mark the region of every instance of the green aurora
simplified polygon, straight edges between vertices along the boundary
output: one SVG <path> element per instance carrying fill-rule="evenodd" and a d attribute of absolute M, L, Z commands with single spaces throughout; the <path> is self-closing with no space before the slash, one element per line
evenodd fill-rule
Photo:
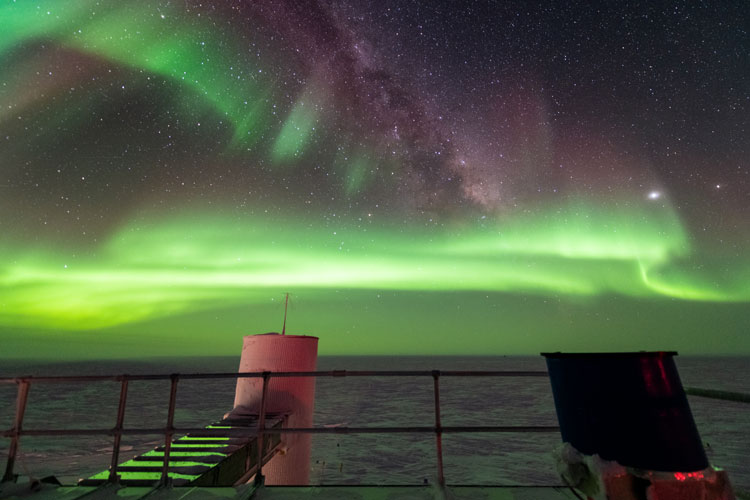
<path fill-rule="evenodd" d="M 212 24 L 195 16 L 189 16 L 167 3 L 157 5 L 147 1 L 135 1 L 102 5 L 97 1 L 86 0 L 70 5 L 48 0 L 39 2 L 8 3 L 0 8 L 5 33 L 0 38 L 0 53 L 28 41 L 52 38 L 60 47 L 69 48 L 176 82 L 182 87 L 183 107 L 194 107 L 197 101 L 211 108 L 217 115 L 228 118 L 234 130 L 229 150 L 248 150 L 258 144 L 274 110 L 269 98 L 280 75 L 270 75 L 270 60 L 278 56 L 269 47 L 258 48 L 255 54 L 239 47 L 239 34 L 217 37 Z M 318 113 L 314 104 L 307 105 L 301 98 L 285 123 L 273 149 L 273 158 L 278 161 L 286 160 L 299 154 L 314 130 Z M 239 65 L 225 54 L 247 52 Z M 244 43 L 254 47 L 256 43 L 245 39 Z M 20 86 L 27 78 L 19 78 Z"/>
<path fill-rule="evenodd" d="M 229 117 L 235 125 L 234 145 L 238 148 L 252 143 L 251 134 L 261 116 L 270 110 L 261 110 L 262 96 L 269 84 L 257 83 L 263 80 L 261 65 L 256 66 L 253 73 L 245 75 L 239 67 L 234 73 L 231 62 L 224 54 L 238 48 L 227 47 L 212 35 L 212 25 L 198 21 L 187 24 L 185 19 L 167 5 L 156 8 L 148 2 L 126 2 L 100 6 L 98 1 L 84 0 L 73 5 L 63 4 L 54 1 L 7 3 L 0 9 L 0 16 L 3 20 L 4 33 L 0 40 L 0 51 L 9 49 L 28 40 L 53 38 L 60 46 L 74 49 L 159 75 L 179 82 L 192 97 L 197 95 L 223 115 Z M 195 41 L 190 44 L 183 43 L 187 39 Z"/>
<path fill-rule="evenodd" d="M 242 214 L 219 194 L 191 199 L 148 200 L 119 209 L 117 199 L 102 208 L 97 238 L 76 240 L 64 234 L 26 230 L 22 208 L 7 210 L 13 203 L 3 200 L 3 236 L 0 243 L 0 358 L 91 358 L 238 353 L 242 335 L 280 329 L 283 293 L 292 293 L 290 333 L 320 335 L 323 354 L 514 354 L 553 350 L 605 350 L 672 349 L 695 353 L 749 353 L 750 268 L 744 234 L 736 235 L 729 251 L 696 233 L 698 226 L 669 195 L 651 201 L 631 187 L 583 194 L 577 190 L 510 211 L 475 210 L 468 198 L 438 224 L 421 223 L 440 209 L 438 189 L 417 175 L 414 165 L 455 151 L 452 142 L 423 139 L 431 123 L 412 129 L 409 143 L 398 142 L 411 133 L 388 122 L 383 135 L 369 122 L 356 123 L 342 111 L 361 101 L 336 102 L 345 93 L 325 74 L 333 65 L 309 69 L 289 45 L 269 43 L 271 28 L 253 25 L 253 17 L 217 28 L 217 18 L 167 2 L 46 2 L 6 2 L 1 8 L 0 56 L 9 64 L 0 66 L 0 123 L 9 138 L 26 110 L 34 119 L 18 135 L 50 125 L 25 144 L 3 143 L 5 193 L 34 157 L 33 147 L 68 130 L 76 140 L 96 130 L 89 115 L 111 105 L 118 89 L 104 76 L 100 88 L 69 67 L 60 84 L 47 83 L 43 68 L 62 51 L 96 75 L 99 63 L 113 67 L 184 123 L 201 121 L 185 134 L 201 146 L 197 127 L 215 130 L 217 147 L 206 163 L 258 168 L 258 192 L 268 188 L 275 215 L 263 215 L 263 201 L 251 200 Z M 418 224 L 394 207 L 386 214 L 364 207 L 414 178 L 428 201 Z M 323 191 L 341 207 L 363 203 L 336 223 L 320 221 L 329 207 L 317 200 L 309 209 L 298 198 L 284 211 L 285 192 L 276 178 L 297 179 L 296 192 Z M 79 152 L 74 145 L 73 164 L 94 164 L 99 150 Z M 452 200 L 455 170 L 446 169 L 444 199 Z M 550 154 L 520 148 L 519 155 L 543 163 Z M 518 133 L 553 138 L 551 124 Z M 67 79 L 80 85 L 79 93 L 61 99 Z M 183 161 L 154 153 L 153 164 Z M 424 115 L 404 112 L 404 123 L 418 122 Z M 323 173 L 304 178 L 300 170 L 314 166 Z M 107 175 L 124 172 L 125 160 Z M 316 185 L 330 173 L 330 185 Z M 407 189 L 391 198 L 409 198 Z M 163 128 L 164 113 L 154 120 Z"/>
<path fill-rule="evenodd" d="M 495 326 L 497 339 L 470 344 L 446 341 L 429 346 L 428 351 L 443 353 L 480 353 L 486 342 L 502 352 L 503 338 L 527 336 L 530 318 L 517 318 L 516 300 L 536 302 L 543 328 L 531 345 L 560 344 L 561 335 L 570 335 L 608 302 L 621 302 L 635 317 L 662 304 L 662 309 L 710 310 L 701 304 L 742 305 L 750 299 L 750 269 L 733 262 L 732 272 L 722 272 L 728 262 L 697 265 L 676 216 L 666 208 L 649 216 L 631 212 L 630 224 L 615 215 L 581 205 L 509 224 L 478 225 L 442 230 L 402 230 L 375 225 L 370 228 L 327 230 L 298 219 L 271 221 L 240 220 L 208 215 L 206 210 L 178 217 L 141 216 L 147 223 L 125 225 L 104 244 L 88 252 L 4 247 L 0 282 L 0 323 L 9 332 L 13 329 L 45 331 L 68 338 L 99 331 L 106 340 L 114 332 L 134 331 L 173 320 L 172 334 L 193 339 L 183 344 L 186 353 L 195 353 L 196 343 L 207 335 L 217 339 L 220 354 L 238 340 L 214 331 L 228 326 L 233 331 L 251 333 L 276 329 L 282 313 L 277 305 L 287 290 L 306 310 L 292 313 L 290 324 L 297 330 L 330 338 L 323 352 L 412 352 L 421 347 L 423 333 L 384 347 L 383 340 L 408 333 L 402 329 L 383 334 L 380 328 L 388 329 L 388 303 L 412 322 L 428 315 L 431 335 L 446 339 L 466 328 L 479 328 L 493 316 L 517 320 Z M 609 320 L 600 317 L 594 323 L 603 323 L 593 345 L 619 343 L 638 349 L 628 339 L 645 341 L 638 333 L 618 340 L 622 327 L 605 326 Z M 564 304 L 583 317 L 567 317 L 568 324 L 553 324 Z M 204 322 L 217 310 L 237 320 L 220 319 L 213 327 Z M 422 302 L 411 314 L 408 306 L 392 304 L 400 300 Z M 675 319 L 670 314 L 653 322 L 666 329 Z M 691 339 L 701 332 L 687 324 L 683 339 Z M 677 338 L 660 347 L 691 348 Z M 125 351 L 140 352 L 144 344 L 134 343 Z M 385 316 L 373 324 L 371 316 L 376 309 Z M 361 331 L 355 343 L 341 339 Z M 493 305 L 487 310 L 476 310 L 484 302 Z M 524 350 L 515 340 L 511 352 Z M 573 343 L 585 345 L 585 334 Z M 328 323 L 339 326 L 328 332 Z M 205 320 L 194 321 L 196 313 Z"/>

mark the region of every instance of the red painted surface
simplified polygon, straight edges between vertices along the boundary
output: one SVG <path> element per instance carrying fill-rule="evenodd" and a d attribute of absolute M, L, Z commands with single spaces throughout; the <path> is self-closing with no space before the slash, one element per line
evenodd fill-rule
<path fill-rule="evenodd" d="M 240 372 L 316 371 L 318 337 L 307 336 L 267 334 L 245 336 L 240 365 Z M 312 427 L 315 392 L 315 377 L 294 377 L 278 378 L 270 377 L 266 408 L 266 413 L 289 412 L 288 427 Z M 307 485 L 309 481 L 309 466 L 312 434 L 281 435 L 288 452 L 276 456 L 263 468 L 266 484 L 273 485 Z M 237 384 L 234 406 L 246 406 L 252 411 L 259 411 L 263 382 L 263 378 L 239 378 Z"/>

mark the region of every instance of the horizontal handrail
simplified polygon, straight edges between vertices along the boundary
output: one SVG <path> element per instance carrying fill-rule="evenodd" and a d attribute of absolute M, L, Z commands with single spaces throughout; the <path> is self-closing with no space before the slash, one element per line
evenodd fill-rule
<path fill-rule="evenodd" d="M 115 436 L 110 475 L 110 481 L 117 481 L 117 460 L 121 435 L 163 435 L 165 439 L 165 455 L 161 482 L 167 484 L 171 437 L 176 433 L 201 433 L 201 437 L 209 437 L 215 433 L 205 428 L 178 428 L 173 425 L 176 385 L 179 380 L 259 378 L 263 380 L 263 399 L 257 425 L 251 429 L 258 434 L 258 451 L 262 449 L 263 435 L 268 434 L 302 433 L 311 434 L 375 434 L 398 433 L 433 433 L 436 437 L 439 483 L 443 484 L 441 435 L 445 433 L 530 433 L 559 432 L 559 427 L 553 426 L 442 426 L 440 420 L 439 377 L 549 377 L 547 371 L 407 370 L 330 370 L 326 371 L 244 372 L 149 374 L 33 376 L 0 377 L 0 384 L 17 384 L 19 388 L 17 404 L 17 413 L 13 428 L 0 432 L 0 437 L 12 439 L 5 474 L 1 481 L 12 480 L 15 457 L 21 436 L 55 436 L 106 435 Z M 435 426 L 345 427 L 268 428 L 265 424 L 265 411 L 264 406 L 269 380 L 275 377 L 281 378 L 294 377 L 431 377 L 434 383 L 435 413 Z M 72 429 L 22 429 L 23 415 L 29 386 L 33 383 L 87 383 L 101 381 L 121 382 L 122 386 L 118 411 L 118 422 L 114 428 Z M 122 424 L 129 381 L 170 380 L 171 385 L 167 426 L 158 428 L 123 428 Z M 225 437 L 234 436 L 247 439 L 247 428 L 229 428 L 214 432 Z M 259 460 L 257 475 L 262 480 L 261 464 Z"/>
<path fill-rule="evenodd" d="M 340 426 L 334 427 L 276 428 L 263 427 L 263 433 L 268 434 L 300 433 L 319 434 L 361 434 L 384 433 L 435 433 L 437 428 L 433 426 L 401 426 L 355 427 Z M 559 432 L 559 427 L 555 426 L 442 426 L 438 428 L 444 433 L 535 433 Z M 115 435 L 116 430 L 109 428 L 96 428 L 92 429 L 39 429 L 14 431 L 9 429 L 2 433 L 2 437 L 25 436 L 64 436 L 87 435 Z M 218 429 L 213 432 L 209 429 L 188 427 L 184 428 L 165 428 L 123 428 L 119 432 L 125 435 L 163 435 L 168 430 L 173 433 L 201 433 L 201 437 L 210 437 L 214 435 L 223 437 L 232 436 L 232 429 Z M 238 432 L 236 437 L 245 437 Z M 234 428 L 234 430 L 241 431 L 242 429 Z"/>
<path fill-rule="evenodd" d="M 441 377 L 549 377 L 547 371 L 540 371 L 416 370 L 329 370 L 323 371 L 247 372 L 231 372 L 168 374 L 149 374 L 32 376 L 0 377 L 0 384 L 19 384 L 18 410 L 14 427 L 0 432 L 0 437 L 12 439 L 12 444 L 4 480 L 11 478 L 16 446 L 21 436 L 68 436 L 101 435 L 115 436 L 116 442 L 113 452 L 113 471 L 116 471 L 116 458 L 119 445 L 119 435 L 164 435 L 168 444 L 174 434 L 200 433 L 201 437 L 221 436 L 226 437 L 247 438 L 248 430 L 258 433 L 259 440 L 263 435 L 292 434 L 376 434 L 431 433 L 438 437 L 438 456 L 442 457 L 439 436 L 445 433 L 555 433 L 560 431 L 559 426 L 441 426 L 439 416 L 439 393 L 436 380 Z M 179 380 L 259 378 L 264 380 L 264 392 L 269 378 L 299 377 L 432 377 L 435 381 L 436 413 L 437 417 L 435 426 L 383 426 L 361 427 L 336 426 L 326 427 L 296 427 L 290 428 L 266 427 L 263 416 L 259 415 L 258 425 L 248 428 L 211 429 L 204 427 L 173 427 L 170 417 L 167 426 L 151 428 L 124 428 L 119 424 L 113 428 L 69 429 L 23 429 L 22 424 L 27 388 L 33 383 L 82 383 L 108 381 L 121 382 L 124 386 L 124 391 L 121 395 L 119 413 L 124 412 L 124 399 L 128 381 L 143 381 L 170 380 L 172 384 L 171 405 L 174 400 L 175 383 Z M 685 392 L 690 395 L 750 403 L 750 394 L 686 387 Z M 166 461 L 162 480 L 166 478 Z M 441 465 L 438 477 L 442 477 Z"/>
<path fill-rule="evenodd" d="M 90 375 L 72 376 L 34 376 L 0 377 L 0 383 L 10 384 L 17 383 L 24 380 L 37 383 L 78 382 L 109 381 L 121 381 L 125 379 L 130 381 L 145 380 L 169 380 L 174 376 L 184 379 L 262 378 L 265 372 L 219 372 L 214 373 L 158 374 Z M 372 376 L 395 377 L 432 377 L 434 372 L 429 370 L 407 371 L 372 371 L 330 370 L 326 371 L 298 371 L 270 372 L 273 377 L 365 377 Z M 460 377 L 548 377 L 548 372 L 544 371 L 439 371 L 439 376 Z"/>
<path fill-rule="evenodd" d="M 327 434 L 362 434 L 385 433 L 434 433 L 438 431 L 445 433 L 539 433 L 554 433 L 560 430 L 558 426 L 443 426 L 439 427 L 429 426 L 394 427 L 342 427 L 336 427 L 292 428 L 270 429 L 264 432 L 271 434 L 298 433 Z"/>
<path fill-rule="evenodd" d="M 686 394 L 699 397 L 721 400 L 745 403 L 750 403 L 750 394 L 736 392 L 699 388 L 693 387 L 685 387 Z"/>

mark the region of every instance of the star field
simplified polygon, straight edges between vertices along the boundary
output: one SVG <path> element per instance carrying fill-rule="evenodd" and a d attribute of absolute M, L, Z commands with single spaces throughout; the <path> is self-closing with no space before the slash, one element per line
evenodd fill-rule
<path fill-rule="evenodd" d="M 330 332 L 329 352 L 373 352 L 380 343 L 413 331 L 410 342 L 395 342 L 388 352 L 421 352 L 427 332 L 412 324 L 433 315 L 431 352 L 529 352 L 577 347 L 640 349 L 651 345 L 702 352 L 699 340 L 710 335 L 714 352 L 747 351 L 750 316 L 741 306 L 750 300 L 750 163 L 750 45 L 746 28 L 750 12 L 744 4 L 572 2 L 560 6 L 525 2 L 393 0 L 186 2 L 134 0 L 109 4 L 86 0 L 70 5 L 46 0 L 7 2 L 0 11 L 0 233 L 0 334 L 10 340 L 8 356 L 30 356 L 35 341 L 97 344 L 96 356 L 114 355 L 114 338 L 145 338 L 125 355 L 166 340 L 179 327 L 196 343 L 211 321 L 222 331 L 216 352 L 231 352 L 239 332 L 273 330 L 279 295 L 288 290 L 300 299 L 299 328 Z M 462 327 L 472 331 L 470 347 L 449 340 Z M 694 314 L 722 327 L 710 333 Z"/>

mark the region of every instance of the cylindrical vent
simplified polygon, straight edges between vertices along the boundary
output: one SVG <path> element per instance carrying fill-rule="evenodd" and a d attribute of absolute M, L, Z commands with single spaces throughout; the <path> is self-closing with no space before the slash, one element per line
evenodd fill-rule
<path fill-rule="evenodd" d="M 705 469 L 709 464 L 673 359 L 677 352 L 636 352 L 632 353 L 543 353 L 546 359 L 563 441 L 571 443 L 577 450 L 588 455 L 599 454 L 603 459 L 616 461 L 623 465 L 647 470 L 689 472 Z"/>
<path fill-rule="evenodd" d="M 244 336 L 239 372 L 316 371 L 318 337 L 283 335 L 271 334 Z M 312 427 L 315 389 L 315 377 L 270 377 L 266 406 L 267 413 L 289 413 L 288 427 Z M 306 485 L 309 481 L 310 458 L 312 434 L 288 434 L 281 437 L 287 451 L 274 457 L 263 469 L 266 485 Z M 259 412 L 263 382 L 261 378 L 238 378 L 234 406 L 243 406 L 254 412 Z"/>

